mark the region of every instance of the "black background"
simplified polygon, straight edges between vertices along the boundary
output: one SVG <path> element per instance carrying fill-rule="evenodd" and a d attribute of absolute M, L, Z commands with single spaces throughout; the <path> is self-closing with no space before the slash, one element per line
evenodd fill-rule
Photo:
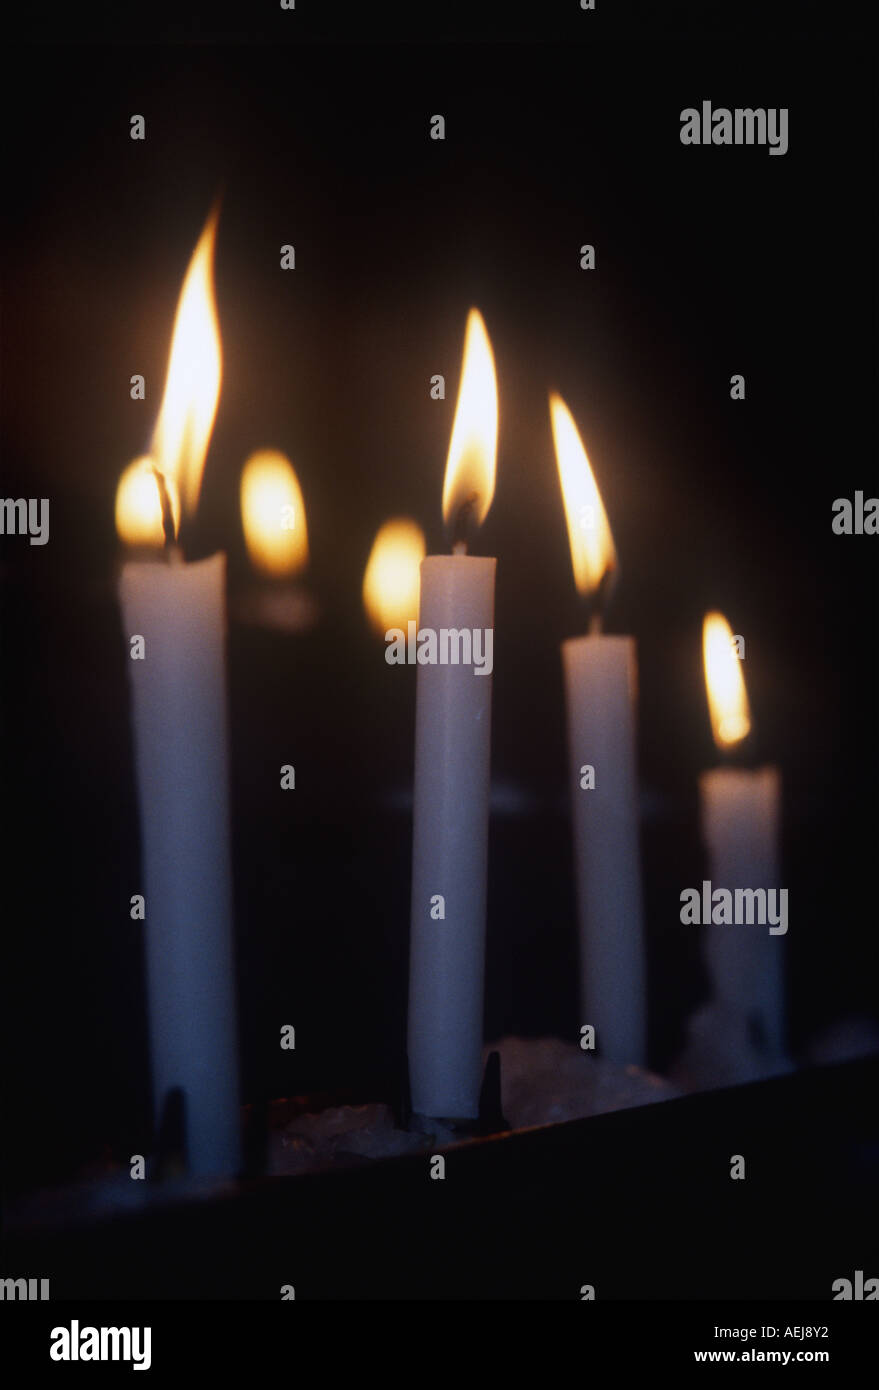
<path fill-rule="evenodd" d="M 784 884 L 790 889 L 790 1019 L 795 1049 L 836 1017 L 876 1010 L 872 955 L 877 752 L 875 540 L 831 534 L 832 500 L 877 489 L 873 403 L 875 79 L 869 52 L 841 17 L 828 33 L 818 6 L 618 6 L 590 16 L 571 6 L 394 16 L 379 5 L 260 13 L 194 6 L 168 20 L 156 9 L 96 14 L 44 6 L 7 59 L 2 378 L 5 495 L 51 499 L 51 542 L 42 548 L 3 538 L 3 663 L 7 1178 L 20 1185 L 59 1179 L 104 1152 L 123 1158 L 150 1142 L 141 931 L 127 911 L 140 882 L 124 642 L 115 597 L 114 491 L 121 468 L 146 447 L 158 408 L 180 281 L 212 200 L 224 188 L 216 277 L 225 377 L 191 554 L 228 550 L 232 600 L 250 584 L 236 505 L 240 468 L 249 450 L 268 443 L 289 452 L 303 487 L 313 556 L 306 581 L 323 615 L 313 633 L 296 639 L 231 622 L 229 646 L 236 904 L 245 1100 L 307 1092 L 394 1099 L 404 1050 L 410 815 L 399 802 L 411 779 L 414 673 L 389 666 L 363 615 L 359 588 L 373 533 L 390 514 L 411 513 L 441 549 L 440 498 L 467 308 L 482 309 L 496 353 L 500 393 L 499 487 L 477 548 L 498 557 L 492 771 L 506 798 L 491 824 L 486 1031 L 577 1036 L 575 949 L 559 643 L 585 623 L 573 584 L 545 401 L 559 389 L 580 424 L 614 531 L 622 572 L 609 627 L 638 639 L 652 1065 L 663 1070 L 679 1049 L 687 1016 L 705 991 L 697 936 L 679 926 L 679 891 L 702 878 L 695 779 L 714 762 L 700 665 L 701 616 L 719 606 L 747 641 L 745 672 L 758 730 L 750 756 L 782 767 Z M 790 108 L 790 150 L 682 147 L 679 112 L 701 104 Z M 297 791 L 279 791 L 279 767 L 296 764 Z M 296 1025 L 296 1052 L 279 1051 L 280 1024 Z M 296 272 L 280 272 L 279 247 L 296 244 Z M 581 243 L 596 245 L 597 271 L 579 270 Z M 131 373 L 146 375 L 147 401 L 129 400 Z M 131 114 L 146 116 L 146 142 L 129 140 Z M 433 113 L 446 115 L 446 141 L 428 139 Z M 427 394 L 434 372 L 448 379 L 444 403 Z M 733 372 L 746 376 L 746 401 L 728 397 Z"/>

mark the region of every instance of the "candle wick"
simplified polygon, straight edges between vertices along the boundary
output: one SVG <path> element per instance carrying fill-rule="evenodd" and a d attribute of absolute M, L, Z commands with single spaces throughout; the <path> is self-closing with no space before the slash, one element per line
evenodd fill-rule
<path fill-rule="evenodd" d="M 723 766 L 731 768 L 741 768 L 750 766 L 754 760 L 752 730 L 746 735 L 730 744 L 723 744 L 718 747 L 719 762 Z"/>
<path fill-rule="evenodd" d="M 475 533 L 478 523 L 476 516 L 476 507 L 479 499 L 478 493 L 474 492 L 465 500 L 453 516 L 451 529 L 452 554 L 467 554 L 469 541 Z"/>
<path fill-rule="evenodd" d="M 176 538 L 172 507 L 165 477 L 154 464 L 152 470 L 159 493 L 165 549 L 169 553 L 176 549 Z"/>
<path fill-rule="evenodd" d="M 614 567 L 609 567 L 604 570 L 597 588 L 591 598 L 588 629 L 589 635 L 594 636 L 600 635 L 603 630 L 604 621 L 616 581 L 616 572 Z"/>

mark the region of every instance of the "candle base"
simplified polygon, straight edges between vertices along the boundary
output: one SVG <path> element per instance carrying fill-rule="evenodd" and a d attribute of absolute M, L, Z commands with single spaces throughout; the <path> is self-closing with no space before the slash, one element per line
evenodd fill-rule
<path fill-rule="evenodd" d="M 200 1176 L 213 1177 L 236 1178 L 252 1171 L 259 1171 L 264 1162 L 265 1138 L 260 1153 L 246 1155 L 243 1166 L 225 1171 L 219 1164 L 215 1173 L 194 1171 L 187 1145 L 187 1097 L 183 1087 L 175 1086 L 168 1091 L 162 1104 L 153 1152 L 148 1164 L 148 1177 L 155 1183 L 163 1184 L 181 1179 Z"/>
<path fill-rule="evenodd" d="M 157 1181 L 162 1182 L 188 1175 L 185 1137 L 186 1129 L 186 1100 L 182 1088 L 176 1087 L 168 1092 L 163 1103 L 158 1131 L 152 1176 Z"/>
<path fill-rule="evenodd" d="M 834 1048 L 833 1065 L 811 1066 L 798 1075 L 688 1098 L 675 1104 L 647 1104 L 593 1124 L 587 1118 L 551 1125 L 510 1114 L 526 1131 L 460 1145 L 445 1184 L 427 1178 L 429 1151 L 415 1143 L 391 1162 L 359 1162 L 303 1182 L 275 1176 L 241 1184 L 198 1180 L 158 1186 L 131 1180 L 126 1140 L 114 1170 L 63 1188 L 6 1194 L 4 1233 L 7 1271 L 51 1275 L 51 1299 L 125 1301 L 249 1301 L 266 1306 L 289 1281 L 298 1299 L 392 1301 L 572 1300 L 591 1273 L 599 1300 L 605 1290 L 621 1300 L 655 1300 L 657 1291 L 679 1300 L 747 1298 L 828 1302 L 834 1277 L 859 1268 L 866 1214 L 875 1204 L 875 1172 L 868 1153 L 879 1140 L 879 1116 L 869 1102 L 879 1083 L 879 1058 L 843 1061 L 853 1048 L 876 1051 L 875 1033 L 868 1029 Z M 735 1135 L 735 1148 L 746 1155 L 749 1181 L 736 1183 L 735 1202 L 724 1210 L 721 1246 L 706 1229 L 706 1212 L 718 1210 L 718 1134 Z M 543 1054 L 535 1100 L 566 1054 L 573 1073 L 578 1046 L 556 1039 L 519 1039 L 500 1048 L 506 1084 L 510 1081 L 510 1049 Z M 602 1194 L 583 1221 L 584 1193 L 589 1185 Z M 580 1052 L 581 1069 L 598 1077 L 602 1064 Z M 620 1241 L 621 1212 L 626 1213 L 633 1239 Z M 750 1180 L 753 1172 L 777 1176 L 768 1184 Z"/>
<path fill-rule="evenodd" d="M 479 1099 L 479 1112 L 477 1117 L 440 1117 L 428 1116 L 412 1111 L 408 1078 L 408 1062 L 405 1067 L 402 1100 L 397 1110 L 399 1127 L 417 1133 L 432 1134 L 446 1142 L 453 1142 L 469 1137 L 477 1137 L 509 1131 L 510 1127 L 502 1112 L 501 1095 L 501 1060 L 499 1051 L 491 1051 L 486 1059 Z"/>

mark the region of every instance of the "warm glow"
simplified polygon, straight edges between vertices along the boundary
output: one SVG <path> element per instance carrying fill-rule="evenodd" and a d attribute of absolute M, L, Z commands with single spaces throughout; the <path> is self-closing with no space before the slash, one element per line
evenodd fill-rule
<path fill-rule="evenodd" d="M 213 286 L 213 260 L 217 223 L 216 209 L 210 216 L 193 255 L 182 287 L 173 334 L 164 395 L 150 451 L 166 480 L 175 482 L 186 514 L 192 516 L 197 505 L 205 459 L 216 413 L 221 382 L 221 349 Z"/>
<path fill-rule="evenodd" d="M 376 535 L 365 571 L 363 585 L 363 598 L 368 617 L 375 630 L 382 635 L 394 627 L 405 630 L 409 621 L 418 619 L 420 584 L 420 565 L 426 550 L 424 533 L 415 522 L 406 518 L 396 518 L 385 523 Z"/>
<path fill-rule="evenodd" d="M 115 510 L 116 529 L 120 539 L 128 545 L 162 547 L 165 543 L 160 494 L 151 459 L 144 457 L 134 461 L 124 470 L 117 487 Z M 179 498 L 175 484 L 169 480 L 166 484 L 176 532 L 179 527 Z"/>
<path fill-rule="evenodd" d="M 550 412 L 555 449 L 564 503 L 575 581 L 578 591 L 584 595 L 591 595 L 598 589 L 605 575 L 617 570 L 616 552 L 607 517 L 586 452 L 572 415 L 559 395 L 553 393 L 550 397 Z"/>
<path fill-rule="evenodd" d="M 719 749 L 727 748 L 743 739 L 751 729 L 750 713 L 740 658 L 736 655 L 732 632 L 726 619 L 719 612 L 711 612 L 705 616 L 703 627 L 703 658 L 710 716 L 714 740 Z"/>
<path fill-rule="evenodd" d="M 470 504 L 474 524 L 479 525 L 484 520 L 492 501 L 495 485 L 498 421 L 497 385 L 493 354 L 482 315 L 472 308 L 467 321 L 462 371 L 445 476 L 443 496 L 443 516 L 447 525 L 451 525 L 462 508 Z"/>
<path fill-rule="evenodd" d="M 263 450 L 252 454 L 246 462 L 241 478 L 241 511 L 246 544 L 251 561 L 257 569 L 275 576 L 290 576 L 304 568 L 308 559 L 308 542 L 303 498 L 295 472 L 286 457 L 278 451 Z"/>

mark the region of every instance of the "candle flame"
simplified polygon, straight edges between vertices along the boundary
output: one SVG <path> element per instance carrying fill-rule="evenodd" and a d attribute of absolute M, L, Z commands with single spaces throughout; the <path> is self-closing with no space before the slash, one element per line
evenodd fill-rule
<path fill-rule="evenodd" d="M 216 414 L 221 382 L 221 349 L 213 283 L 213 263 L 218 213 L 216 207 L 210 215 L 193 254 L 182 286 L 173 332 L 165 389 L 150 452 L 167 483 L 173 482 L 180 494 L 184 512 L 192 516 L 197 505 L 205 459 Z"/>
<path fill-rule="evenodd" d="M 614 573 L 617 568 L 616 552 L 606 512 L 581 437 L 568 407 L 556 392 L 550 395 L 550 414 L 557 462 L 563 497 L 575 581 L 578 591 L 584 595 L 595 594 L 606 576 Z"/>
<path fill-rule="evenodd" d="M 134 460 L 123 472 L 117 487 L 115 507 L 115 521 L 118 535 L 127 545 L 163 548 L 165 541 L 160 494 L 155 475 L 153 460 L 147 456 Z M 179 494 L 173 480 L 165 480 L 176 533 L 179 527 L 180 509 Z"/>
<path fill-rule="evenodd" d="M 703 625 L 703 658 L 710 716 L 714 741 L 718 748 L 725 749 L 741 741 L 751 730 L 750 710 L 740 661 L 733 648 L 733 635 L 727 620 L 718 612 L 710 612 L 705 617 Z"/>
<path fill-rule="evenodd" d="M 418 620 L 420 589 L 420 566 L 426 552 L 425 536 L 417 523 L 407 518 L 395 518 L 385 523 L 376 534 L 364 574 L 363 599 L 369 620 L 376 632 L 383 636 L 389 629 L 395 627 L 405 629 L 409 620 Z"/>
<path fill-rule="evenodd" d="M 252 563 L 258 570 L 276 577 L 291 576 L 304 568 L 308 560 L 308 541 L 303 497 L 294 469 L 284 454 L 273 450 L 260 450 L 249 457 L 243 469 L 240 489 L 242 520 L 246 545 Z"/>
<path fill-rule="evenodd" d="M 498 424 L 498 399 L 494 358 L 484 321 L 478 310 L 471 308 L 467 321 L 461 378 L 446 468 L 443 495 L 443 516 L 447 525 L 451 525 L 462 509 L 469 506 L 475 526 L 482 523 L 492 502 L 495 486 Z"/>

